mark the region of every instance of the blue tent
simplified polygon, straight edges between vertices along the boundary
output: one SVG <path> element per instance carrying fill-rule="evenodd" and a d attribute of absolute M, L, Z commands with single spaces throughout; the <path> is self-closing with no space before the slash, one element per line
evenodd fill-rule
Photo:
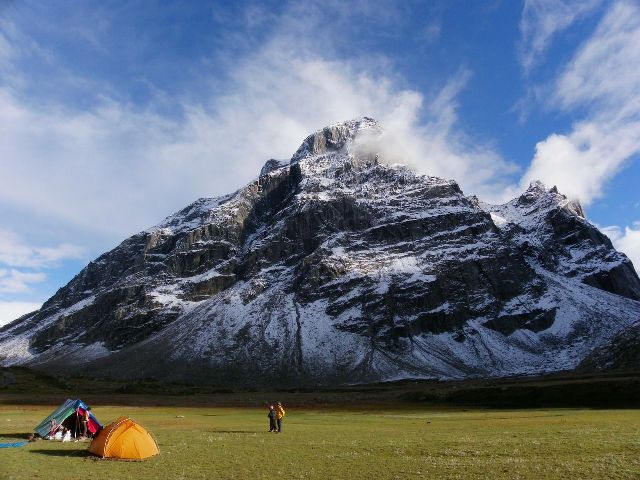
<path fill-rule="evenodd" d="M 47 436 L 50 432 L 53 419 L 56 425 L 62 425 L 71 430 L 73 435 L 77 436 L 79 432 L 80 419 L 88 407 L 80 400 L 68 399 L 42 421 L 35 429 L 35 433 L 43 437 Z M 94 434 L 102 428 L 101 424 L 91 412 L 89 412 L 89 418 L 88 429 L 91 434 Z"/>

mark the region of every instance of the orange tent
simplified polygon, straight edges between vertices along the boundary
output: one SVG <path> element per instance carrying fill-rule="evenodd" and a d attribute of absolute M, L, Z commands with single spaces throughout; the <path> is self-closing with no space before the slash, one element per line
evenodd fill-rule
<path fill-rule="evenodd" d="M 112 423 L 103 428 L 93 440 L 89 447 L 89 452 L 104 458 L 114 458 L 139 460 L 159 454 L 159 450 L 155 441 L 145 429 L 134 421 L 127 417 L 122 416 Z"/>

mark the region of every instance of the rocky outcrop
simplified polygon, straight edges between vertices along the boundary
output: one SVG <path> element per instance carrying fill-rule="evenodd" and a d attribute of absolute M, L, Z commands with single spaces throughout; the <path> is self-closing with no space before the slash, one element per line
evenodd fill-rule
<path fill-rule="evenodd" d="M 568 199 L 557 191 L 556 187 L 548 189 L 540 182 L 534 182 L 520 197 L 504 205 L 496 206 L 482 204 L 483 208 L 491 213 L 492 217 L 501 230 L 521 249 L 529 259 L 547 270 L 569 277 L 578 279 L 582 282 L 600 289 L 635 300 L 640 300 L 640 282 L 631 262 L 622 254 L 614 249 L 609 238 L 588 222 L 579 203 Z"/>
<path fill-rule="evenodd" d="M 640 324 L 635 324 L 634 326 L 627 328 L 599 347 L 589 354 L 579 365 L 579 369 L 589 371 L 626 370 L 631 371 L 640 369 Z"/>
<path fill-rule="evenodd" d="M 25 364 L 41 368 L 110 375 L 221 383 L 337 383 L 416 377 L 445 378 L 539 372 L 572 368 L 612 336 L 635 324 L 640 316 L 640 281 L 627 258 L 614 250 L 608 239 L 586 221 L 580 205 L 536 182 L 523 195 L 504 205 L 492 206 L 465 195 L 454 181 L 418 175 L 404 167 L 381 165 L 374 154 L 360 155 L 353 142 L 381 131 L 375 120 L 367 118 L 330 126 L 306 138 L 289 163 L 269 159 L 255 181 L 229 196 L 199 200 L 150 229 L 135 235 L 90 264 L 36 312 L 0 329 L 0 364 Z"/>

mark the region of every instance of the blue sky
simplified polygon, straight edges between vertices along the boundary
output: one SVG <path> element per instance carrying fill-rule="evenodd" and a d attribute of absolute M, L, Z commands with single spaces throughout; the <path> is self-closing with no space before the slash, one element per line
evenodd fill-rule
<path fill-rule="evenodd" d="M 226 194 L 253 179 L 268 158 L 289 158 L 306 134 L 328 124 L 364 115 L 376 117 L 390 133 L 390 161 L 401 161 L 421 172 L 457 179 L 465 192 L 495 203 L 511 199 L 537 178 L 582 202 L 589 217 L 639 266 L 640 262 L 640 161 L 640 4 L 637 0 L 369 1 L 308 1 L 288 2 L 154 2 L 72 2 L 0 1 L 0 324 L 38 306 L 75 275 L 88 261 L 199 197 Z"/>

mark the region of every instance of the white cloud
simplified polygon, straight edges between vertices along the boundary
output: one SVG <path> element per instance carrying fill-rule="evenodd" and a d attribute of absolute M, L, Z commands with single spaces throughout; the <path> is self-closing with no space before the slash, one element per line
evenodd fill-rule
<path fill-rule="evenodd" d="M 621 115 L 628 115 L 632 110 L 637 112 L 639 89 L 640 73 L 636 67 L 640 57 L 640 4 L 620 0 L 610 9 L 597 28 L 594 34 L 579 50 L 568 66 L 562 73 L 557 83 L 557 91 L 555 97 L 566 108 L 586 105 L 592 109 L 622 109 Z M 627 104 L 631 98 L 632 104 Z"/>
<path fill-rule="evenodd" d="M 627 226 L 623 229 L 618 226 L 612 226 L 601 228 L 601 229 L 612 241 L 617 250 L 624 252 L 632 262 L 637 272 L 640 270 L 640 222 L 635 222 L 634 226 Z"/>
<path fill-rule="evenodd" d="M 22 238 L 14 232 L 10 230 L 0 228 L 0 263 L 12 267 L 22 267 L 35 268 L 52 267 L 58 265 L 62 260 L 83 258 L 84 249 L 76 245 L 65 243 L 60 244 L 54 247 L 36 247 L 26 244 Z"/>
<path fill-rule="evenodd" d="M 41 303 L 11 301 L 0 301 L 0 326 L 4 325 L 26 314 L 37 310 L 41 307 Z"/>
<path fill-rule="evenodd" d="M 600 4 L 602 0 L 525 0 L 523 7 L 520 24 L 521 41 L 519 47 L 519 57 L 522 66 L 526 74 L 538 64 L 557 34 L 571 26 L 575 22 L 590 13 Z"/>
<path fill-rule="evenodd" d="M 521 183 L 522 187 L 534 179 L 540 179 L 549 184 L 556 184 L 561 191 L 588 204 L 602 195 L 606 182 L 619 172 L 627 161 L 640 153 L 640 68 L 640 9 L 639 5 L 629 2 L 617 2 L 610 9 L 600 23 L 592 37 L 585 42 L 559 76 L 550 101 L 565 112 L 584 112 L 585 119 L 574 124 L 569 134 L 553 134 L 537 144 L 535 156 Z"/>
<path fill-rule="evenodd" d="M 34 104 L 8 88 L 0 89 L 0 175 L 3 179 L 0 201 L 59 220 L 85 230 L 105 232 L 115 238 L 130 234 L 161 220 L 166 215 L 201 196 L 223 194 L 255 177 L 264 161 L 270 158 L 288 158 L 307 134 L 328 124 L 364 115 L 376 117 L 405 144 L 406 161 L 424 172 L 455 178 L 469 193 L 496 194 L 496 178 L 513 170 L 488 145 L 481 145 L 464 136 L 457 127 L 456 97 L 468 77 L 464 72 L 453 77 L 432 100 L 406 87 L 389 67 L 388 59 L 355 58 L 338 60 L 331 37 L 337 33 L 326 24 L 314 24 L 304 8 L 294 8 L 275 22 L 271 39 L 247 56 L 228 63 L 229 83 L 218 88 L 213 96 L 203 96 L 199 103 L 182 101 L 182 118 L 170 117 L 105 98 L 100 105 L 83 111 L 56 104 Z"/>
<path fill-rule="evenodd" d="M 404 110 L 379 113 L 385 130 L 382 136 L 372 139 L 365 139 L 368 148 L 379 154 L 381 162 L 405 164 L 422 173 L 453 179 L 458 181 L 466 192 L 480 195 L 484 200 L 492 202 L 504 201 L 513 193 L 509 185 L 510 175 L 516 172 L 516 167 L 503 159 L 488 146 L 471 141 L 457 126 L 457 97 L 470 78 L 469 71 L 461 70 L 443 87 L 435 98 L 431 99 L 426 109 L 426 120 L 420 121 L 418 117 L 418 111 L 423 100 L 421 96 L 416 96 L 413 103 L 406 104 Z"/>
<path fill-rule="evenodd" d="M 640 122 L 634 122 L 615 124 L 596 120 L 576 124 L 569 135 L 553 134 L 536 145 L 536 152 L 531 165 L 523 177 L 521 187 L 527 186 L 531 180 L 539 179 L 550 185 L 556 185 L 564 194 L 578 199 L 586 205 L 590 204 L 593 200 L 602 196 L 604 186 L 620 169 L 626 160 L 640 152 Z"/>
<path fill-rule="evenodd" d="M 48 276 L 41 270 L 60 267 L 64 260 L 81 258 L 84 254 L 85 249 L 72 244 L 62 243 L 52 247 L 39 247 L 30 245 L 14 232 L 0 227 L 0 299 L 7 294 L 26 294 L 33 295 L 34 285 L 44 282 Z M 0 300 L 0 305 L 5 304 L 4 300 Z"/>
<path fill-rule="evenodd" d="M 13 293 L 20 293 L 29 292 L 31 289 L 30 285 L 34 283 L 38 283 L 42 282 L 46 279 L 46 275 L 41 272 L 25 272 L 14 269 L 0 269 L 0 294 Z"/>

